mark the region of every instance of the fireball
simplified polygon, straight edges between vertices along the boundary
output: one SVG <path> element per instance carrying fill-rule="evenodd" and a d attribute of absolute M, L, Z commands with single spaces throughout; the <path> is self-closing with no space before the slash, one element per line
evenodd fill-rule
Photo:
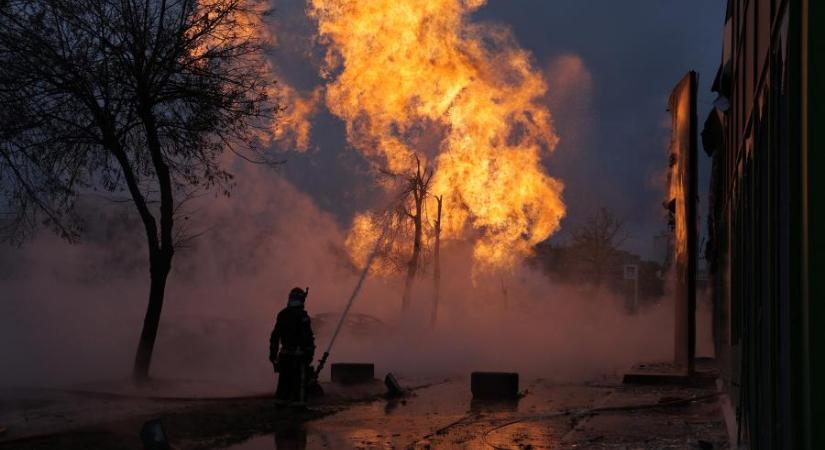
<path fill-rule="evenodd" d="M 551 113 L 543 100 L 548 88 L 541 72 L 533 67 L 530 54 L 518 46 L 507 27 L 471 22 L 469 15 L 484 4 L 485 0 L 381 0 L 359 1 L 337 0 L 309 0 L 308 12 L 318 23 L 319 36 L 328 49 L 324 71 L 328 76 L 325 97 L 326 107 L 345 122 L 349 142 L 367 157 L 396 173 L 410 172 L 416 154 L 424 161 L 429 156 L 435 172 L 430 194 L 444 196 L 443 239 L 473 239 L 475 263 L 481 268 L 508 268 L 532 251 L 533 246 L 555 233 L 566 210 L 562 198 L 563 183 L 547 175 L 541 159 L 555 148 L 558 138 L 552 126 Z M 356 217 L 348 245 L 356 260 L 364 260 L 365 243 L 376 240 L 375 226 L 364 226 L 370 220 L 364 215 Z M 422 128 L 440 138 L 434 156 L 419 145 Z"/>

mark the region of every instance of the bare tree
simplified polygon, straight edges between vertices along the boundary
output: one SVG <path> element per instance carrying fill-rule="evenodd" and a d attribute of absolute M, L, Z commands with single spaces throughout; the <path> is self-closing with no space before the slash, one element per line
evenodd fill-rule
<path fill-rule="evenodd" d="M 437 321 L 437 317 L 440 300 L 441 278 L 440 255 L 440 242 L 442 223 L 443 194 L 439 196 L 434 196 L 437 206 L 437 210 L 436 219 L 434 223 L 434 230 L 435 240 L 433 258 L 434 263 L 433 272 L 434 291 L 433 302 L 431 317 L 431 325 L 434 327 Z"/>
<path fill-rule="evenodd" d="M 378 256 L 384 266 L 390 268 L 391 272 L 405 273 L 405 282 L 402 298 L 402 312 L 406 312 L 410 306 L 412 287 L 425 258 L 425 242 L 430 236 L 427 229 L 429 224 L 426 217 L 427 200 L 430 196 L 430 182 L 434 172 L 431 166 L 423 167 L 419 155 L 410 155 L 414 163 L 413 168 L 402 172 L 396 172 L 383 168 L 376 168 L 379 178 L 394 186 L 398 186 L 400 192 L 397 198 L 393 200 L 392 206 L 386 210 L 383 220 L 388 223 Z"/>
<path fill-rule="evenodd" d="M 139 379 L 147 378 L 179 229 L 174 218 L 182 200 L 198 189 L 216 188 L 228 195 L 233 176 L 221 167 L 220 157 L 227 148 L 237 152 L 253 150 L 259 124 L 278 110 L 267 99 L 268 80 L 263 52 L 264 43 L 249 16 L 262 11 L 259 0 L 0 0 L 0 102 L 4 107 L 0 114 L 0 201 L 6 204 L 13 218 L 6 221 L 5 231 L 20 238 L 42 218 L 65 239 L 76 240 L 80 235 L 82 222 L 74 210 L 75 201 L 84 191 L 101 189 L 127 193 L 143 224 L 148 247 L 150 283 L 148 306 L 135 358 L 134 375 Z"/>
<path fill-rule="evenodd" d="M 412 288 L 421 260 L 424 214 L 424 203 L 429 193 L 429 187 L 433 172 L 431 168 L 422 169 L 420 159 L 416 156 L 416 170 L 406 176 L 406 188 L 403 195 L 408 199 L 409 208 L 402 202 L 403 213 L 413 222 L 414 227 L 412 252 L 408 264 L 402 300 L 402 311 L 407 311 L 409 307 Z"/>
<path fill-rule="evenodd" d="M 623 233 L 624 222 L 614 215 L 609 209 L 602 207 L 580 225 L 571 231 L 571 248 L 574 258 L 580 262 L 585 276 L 595 285 L 601 285 L 607 272 L 615 262 L 619 246 L 623 243 L 626 237 Z"/>

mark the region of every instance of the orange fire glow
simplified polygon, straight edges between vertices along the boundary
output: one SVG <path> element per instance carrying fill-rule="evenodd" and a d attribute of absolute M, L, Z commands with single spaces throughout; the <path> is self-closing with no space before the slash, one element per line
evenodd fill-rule
<path fill-rule="evenodd" d="M 686 263 L 688 246 L 687 239 L 687 214 L 686 207 L 687 195 L 686 190 L 687 180 L 685 179 L 688 162 L 689 144 L 685 137 L 689 129 L 690 113 L 690 107 L 689 96 L 685 93 L 687 84 L 683 82 L 677 89 L 681 95 L 671 97 L 670 105 L 672 120 L 672 140 L 670 146 L 670 168 L 667 181 L 668 199 L 674 201 L 674 257 L 677 263 Z"/>
<path fill-rule="evenodd" d="M 271 60 L 256 53 L 249 53 L 244 57 L 256 59 L 249 64 L 260 64 L 265 67 L 268 80 L 261 80 L 266 86 L 267 95 L 283 107 L 262 130 L 257 137 L 268 146 L 276 141 L 282 146 L 292 150 L 303 151 L 308 149 L 311 126 L 309 119 L 315 112 L 319 103 L 321 94 L 320 88 L 306 94 L 302 94 L 287 84 L 278 73 L 275 66 Z M 274 31 L 266 21 L 267 13 L 271 9 L 270 0 L 198 0 L 199 18 L 196 22 L 213 26 L 214 16 L 225 15 L 223 19 L 216 22 L 216 29 L 210 33 L 211 39 L 203 39 L 195 55 L 224 48 L 229 48 L 251 40 L 269 46 L 277 46 L 278 42 Z M 195 34 L 203 32 L 201 28 L 195 26 L 190 33 Z"/>
<path fill-rule="evenodd" d="M 294 150 L 303 151 L 307 150 L 309 146 L 311 127 L 310 118 L 316 112 L 321 96 L 321 89 L 317 88 L 307 95 L 302 95 L 282 81 L 280 81 L 272 94 L 278 97 L 285 107 L 278 119 L 272 124 L 273 138 Z"/>
<path fill-rule="evenodd" d="M 547 175 L 540 159 L 555 148 L 558 139 L 552 127 L 550 110 L 540 101 L 548 89 L 541 72 L 532 67 L 530 53 L 518 47 L 507 27 L 474 23 L 467 17 L 487 0 L 309 0 L 308 13 L 317 21 L 321 38 L 328 48 L 325 71 L 329 79 L 325 94 L 326 108 L 345 121 L 349 141 L 364 155 L 396 173 L 410 172 L 416 154 L 435 169 L 431 193 L 444 196 L 443 239 L 473 239 L 475 260 L 479 268 L 506 268 L 530 253 L 533 246 L 555 233 L 565 212 L 561 182 Z M 379 228 L 370 213 L 356 217 L 347 246 L 357 261 L 364 261 Z M 438 136 L 436 152 L 429 152 L 419 144 L 421 131 Z"/>

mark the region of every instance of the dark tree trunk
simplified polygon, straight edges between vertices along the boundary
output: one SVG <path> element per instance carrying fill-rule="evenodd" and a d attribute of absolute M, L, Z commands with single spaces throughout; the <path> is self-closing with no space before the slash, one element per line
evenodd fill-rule
<path fill-rule="evenodd" d="M 166 283 L 174 253 L 173 231 L 174 215 L 174 199 L 169 168 L 164 158 L 158 133 L 157 123 L 151 107 L 151 103 L 146 95 L 140 95 L 138 113 L 146 131 L 147 145 L 156 174 L 160 193 L 160 235 L 158 240 L 156 227 L 147 227 L 147 236 L 149 241 L 150 269 L 150 292 L 147 310 L 135 359 L 133 375 L 138 382 L 148 379 L 151 360 L 163 306 Z M 151 224 L 155 223 L 152 217 Z"/>
<path fill-rule="evenodd" d="M 510 305 L 509 304 L 509 292 L 507 280 L 503 274 L 500 279 L 501 293 L 505 309 L 509 309 Z"/>
<path fill-rule="evenodd" d="M 404 292 L 402 300 L 402 312 L 408 311 L 410 303 L 412 286 L 417 273 L 420 258 L 422 234 L 422 214 L 423 190 L 415 193 L 415 213 L 413 218 L 415 229 L 414 233 L 413 250 L 411 258 L 408 264 L 407 274 L 405 282 Z"/>
<path fill-rule="evenodd" d="M 222 168 L 224 148 L 216 142 L 235 141 L 246 148 L 255 132 L 254 124 L 270 119 L 282 107 L 276 99 L 268 100 L 265 91 L 273 80 L 265 61 L 265 40 L 257 36 L 266 21 L 248 23 L 248 32 L 239 33 L 231 25 L 248 11 L 243 1 L 195 2 L 99 0 L 0 2 L 0 76 L 4 101 L 20 114 L 2 114 L 0 156 L 12 171 L 10 191 L 25 225 L 36 209 L 42 210 L 68 240 L 78 233 L 73 213 L 80 187 L 96 186 L 116 192 L 121 184 L 116 169 L 99 151 L 105 148 L 116 161 L 144 227 L 150 266 L 150 285 L 147 309 L 135 357 L 134 378 L 147 379 L 175 248 L 173 232 L 176 188 L 183 192 L 226 185 L 232 176 Z"/>
<path fill-rule="evenodd" d="M 150 366 L 161 315 L 164 300 L 165 288 L 169 272 L 171 268 L 171 261 L 172 255 L 161 251 L 152 251 L 150 258 L 150 288 L 148 305 L 135 358 L 133 377 L 140 382 L 148 379 Z"/>
<path fill-rule="evenodd" d="M 148 378 L 150 365 L 164 299 L 165 288 L 174 252 L 172 239 L 173 211 L 173 197 L 171 191 L 171 180 L 168 168 L 159 153 L 159 144 L 156 133 L 152 133 L 150 145 L 158 176 L 158 180 L 161 190 L 160 222 L 161 226 L 159 231 L 155 217 L 149 208 L 146 198 L 141 191 L 134 172 L 123 148 L 104 122 L 103 128 L 106 139 L 106 146 L 113 154 L 121 166 L 126 184 L 144 226 L 150 263 L 150 288 L 148 305 L 136 354 L 133 375 L 135 381 L 144 381 Z M 150 126 L 155 125 L 150 121 Z"/>
<path fill-rule="evenodd" d="M 434 290 L 433 307 L 431 315 L 431 326 L 435 327 L 437 320 L 438 309 L 440 300 L 440 283 L 441 279 L 440 266 L 440 238 L 441 226 L 442 206 L 443 196 L 439 196 L 435 197 L 437 202 L 437 216 L 435 224 L 434 270 Z"/>

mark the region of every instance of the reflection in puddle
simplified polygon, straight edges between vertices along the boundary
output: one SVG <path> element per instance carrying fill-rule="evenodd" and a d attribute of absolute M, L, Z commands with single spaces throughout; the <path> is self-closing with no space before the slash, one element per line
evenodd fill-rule
<path fill-rule="evenodd" d="M 398 407 L 402 405 L 406 405 L 407 401 L 406 399 L 392 398 L 387 400 L 384 409 L 385 414 L 389 415 L 393 413 Z"/>
<path fill-rule="evenodd" d="M 279 450 L 306 450 L 308 443 L 308 439 L 306 431 L 302 425 L 296 425 L 287 428 L 276 433 L 274 438 L 275 444 L 275 448 Z"/>
<path fill-rule="evenodd" d="M 489 442 L 506 448 L 553 448 L 552 444 L 558 437 L 550 423 L 528 422 L 519 423 L 497 430 L 493 429 L 518 415 L 533 414 L 548 407 L 546 398 L 539 402 L 529 396 L 519 400 L 501 402 L 473 401 L 467 385 L 460 382 L 449 382 L 418 391 L 415 395 L 402 399 L 382 400 L 356 405 L 346 410 L 324 418 L 280 430 L 276 434 L 254 438 L 231 448 L 231 450 L 312 449 L 377 449 L 420 448 L 457 449 L 489 449 Z M 481 437 L 489 430 L 488 444 Z"/>
<path fill-rule="evenodd" d="M 278 431 L 273 435 L 268 435 L 256 437 L 248 440 L 240 444 L 230 447 L 233 450 L 301 450 L 319 448 L 327 448 L 320 436 L 309 436 L 303 424 L 295 424 Z"/>
<path fill-rule="evenodd" d="M 496 401 L 473 399 L 471 402 L 471 411 L 477 413 L 513 412 L 518 411 L 519 399 L 503 400 Z"/>

